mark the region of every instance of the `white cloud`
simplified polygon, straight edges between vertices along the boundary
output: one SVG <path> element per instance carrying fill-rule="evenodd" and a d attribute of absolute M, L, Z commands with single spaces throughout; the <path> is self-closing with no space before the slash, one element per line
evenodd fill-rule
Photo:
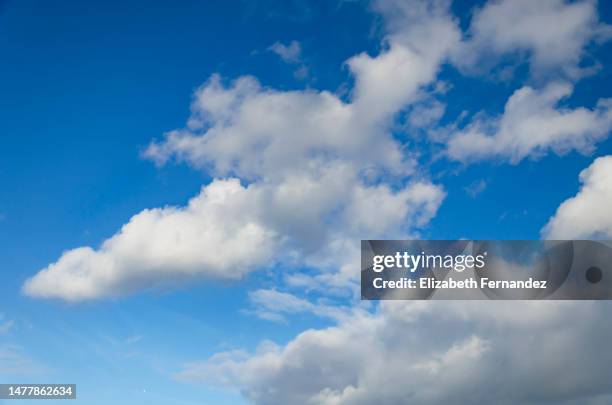
<path fill-rule="evenodd" d="M 299 42 L 294 40 L 287 45 L 280 42 L 276 42 L 268 48 L 280 57 L 284 62 L 296 64 L 301 62 L 301 46 Z"/>
<path fill-rule="evenodd" d="M 340 289 L 357 284 L 360 238 L 406 238 L 432 219 L 445 195 L 441 187 L 416 176 L 413 155 L 390 134 L 395 115 L 427 97 L 424 88 L 434 84 L 440 67 L 454 53 L 469 48 L 481 55 L 528 51 L 534 71 L 559 66 L 573 78 L 586 44 L 608 29 L 597 22 L 593 2 L 490 2 L 472 21 L 472 38 L 461 46 L 461 33 L 446 1 L 378 0 L 373 7 L 384 15 L 388 34 L 379 55 L 358 54 L 346 62 L 356 82 L 348 102 L 325 90 L 281 91 L 264 87 L 253 77 L 245 76 L 228 83 L 215 74 L 195 94 L 188 126 L 171 132 L 144 153 L 160 165 L 174 158 L 226 179 L 213 181 L 185 207 L 158 208 L 141 212 L 97 250 L 87 247 L 70 250 L 27 282 L 23 288 L 29 295 L 77 301 L 109 296 L 201 277 L 236 279 L 259 267 L 278 262 L 316 267 L 321 272 L 287 275 L 289 287 Z M 607 348 L 612 335 L 607 302 L 449 302 L 383 302 L 374 315 L 357 309 L 351 314 L 277 290 L 257 290 L 249 295 L 256 315 L 276 321 L 288 315 L 310 312 L 338 321 L 335 327 L 307 330 L 283 346 L 264 341 L 255 353 L 240 351 L 220 353 L 206 361 L 187 364 L 176 378 L 235 387 L 256 404 L 499 403 L 586 402 L 610 402 L 609 371 L 612 354 Z M 610 101 L 602 100 L 595 109 L 559 107 L 559 102 L 573 91 L 569 84 L 555 82 L 541 89 L 522 87 L 508 101 L 503 116 L 493 119 L 479 119 L 449 139 L 448 156 L 463 161 L 495 157 L 515 162 L 549 152 L 588 151 L 610 131 Z M 579 215 L 565 205 L 600 209 L 583 201 L 609 201 L 606 177 L 594 169 L 582 179 L 586 185 L 574 199 L 561 206 L 551 224 Z M 280 43 L 281 57 L 300 61 L 300 52 Z M 444 110 L 439 105 L 425 121 L 414 125 L 430 125 Z"/>
<path fill-rule="evenodd" d="M 145 210 L 133 217 L 116 235 L 105 241 L 98 251 L 86 246 L 65 252 L 57 262 L 50 265 L 25 282 L 23 289 L 29 295 L 37 297 L 54 298 L 76 301 L 124 294 L 139 289 L 153 287 L 161 283 L 172 284 L 187 278 L 205 276 L 224 279 L 237 279 L 259 265 L 266 264 L 272 255 L 276 239 L 275 233 L 254 219 L 250 200 L 255 190 L 241 186 L 237 179 L 215 181 L 205 187 L 185 208 L 169 207 Z"/>
<path fill-rule="evenodd" d="M 609 369 L 612 353 L 605 348 L 612 337 L 612 328 L 607 321 L 610 305 L 606 302 L 492 302 L 485 306 L 477 302 L 383 302 L 378 313 L 371 315 L 359 312 L 331 328 L 305 331 L 282 347 L 266 341 L 253 355 L 242 351 L 220 353 L 206 361 L 187 364 L 176 376 L 180 380 L 223 385 L 238 388 L 247 399 L 258 405 L 277 404 L 350 405 L 374 403 L 418 403 L 422 404 L 461 403 L 596 403 L 603 403 L 612 394 L 609 384 Z M 556 374 L 550 370 L 565 370 Z"/>
<path fill-rule="evenodd" d="M 612 217 L 609 212 L 612 204 L 612 156 L 599 157 L 587 168 L 580 173 L 581 188 L 575 196 L 568 199 L 562 203 L 542 231 L 542 236 L 548 239 L 588 239 L 592 238 L 605 239 L 612 239 Z"/>
<path fill-rule="evenodd" d="M 552 69 L 563 71 L 571 77 L 577 77 L 584 73 L 579 66 L 587 45 L 592 42 L 606 40 L 612 36 L 612 27 L 598 21 L 596 1 L 586 0 L 579 1 L 551 0 L 503 0 L 487 2 L 482 9 L 476 11 L 472 19 L 469 30 L 470 37 L 456 50 L 454 63 L 464 68 L 481 70 L 483 66 L 490 66 L 492 61 L 498 62 L 501 58 L 492 58 L 492 56 L 525 52 L 530 56 L 529 60 L 532 71 L 539 74 Z"/>
<path fill-rule="evenodd" d="M 437 124 L 440 119 L 444 114 L 446 105 L 437 100 L 430 100 L 417 105 L 412 108 L 408 116 L 408 124 L 413 128 L 426 128 L 435 124 Z"/>
<path fill-rule="evenodd" d="M 263 87 L 252 76 L 241 77 L 226 85 L 218 75 L 213 75 L 195 94 L 187 127 L 169 132 L 163 141 L 152 143 L 144 154 L 161 165 L 172 157 L 206 170 L 217 177 L 235 176 L 250 183 L 246 188 L 236 180 L 217 180 L 207 187 L 184 208 L 174 207 L 146 210 L 133 217 L 123 229 L 96 250 L 86 246 L 65 252 L 58 260 L 26 282 L 23 291 L 32 296 L 61 298 L 74 301 L 117 295 L 197 277 L 236 279 L 258 267 L 275 262 L 312 266 L 332 273 L 313 279 L 328 282 L 333 288 L 342 285 L 353 289 L 358 275 L 358 245 L 361 238 L 406 236 L 427 223 L 436 212 L 444 196 L 443 190 L 425 179 L 409 178 L 416 163 L 390 132 L 393 116 L 418 96 L 423 86 L 430 84 L 450 48 L 458 39 L 458 30 L 446 7 L 431 8 L 424 2 L 416 2 L 418 12 L 410 11 L 411 27 L 408 33 L 392 27 L 387 46 L 376 58 L 361 53 L 347 61 L 356 82 L 352 101 L 346 102 L 328 91 L 280 91 Z M 297 57 L 299 46 L 274 47 L 286 57 Z"/>
<path fill-rule="evenodd" d="M 363 52 L 345 62 L 356 80 L 350 103 L 345 102 L 336 95 L 326 91 L 279 91 L 263 87 L 252 77 L 242 77 L 225 86 L 217 74 L 197 91 L 192 106 L 192 114 L 188 129 L 168 132 L 163 142 L 153 142 L 144 154 L 161 165 L 171 158 L 186 161 L 194 166 L 209 169 L 218 175 L 234 174 L 247 179 L 278 178 L 286 173 L 309 171 L 331 161 L 349 162 L 357 172 L 373 169 L 403 175 L 408 173 L 413 163 L 389 133 L 392 118 L 409 104 L 420 97 L 423 88 L 434 81 L 439 68 L 460 38 L 459 30 L 448 9 L 448 4 L 433 6 L 424 1 L 400 2 L 387 0 L 375 2 L 375 6 L 388 20 L 389 35 L 385 38 L 383 49 L 375 58 Z"/>
<path fill-rule="evenodd" d="M 151 143 L 144 154 L 161 165 L 171 159 L 186 162 L 219 178 L 209 185 L 185 207 L 169 207 L 144 210 L 98 248 L 84 247 L 70 250 L 25 283 L 24 291 L 31 296 L 60 298 L 74 301 L 119 295 L 143 289 L 174 284 L 195 278 L 237 279 L 258 268 L 277 263 L 315 267 L 322 272 L 300 280 L 313 288 L 322 282 L 331 289 L 354 288 L 358 273 L 358 241 L 362 238 L 398 238 L 412 236 L 434 216 L 445 195 L 442 188 L 415 174 L 415 154 L 392 136 L 393 121 L 398 113 L 429 99 L 440 67 L 460 44 L 461 33 L 446 1 L 417 1 L 376 0 L 373 7 L 384 16 L 387 32 L 379 55 L 358 54 L 346 62 L 356 82 L 348 102 L 325 90 L 280 91 L 262 86 L 254 77 L 244 76 L 227 83 L 216 74 L 195 92 L 187 127 L 168 132 L 162 140 Z M 588 151 L 609 132 L 612 119 L 610 100 L 602 100 L 594 110 L 582 108 L 568 109 L 557 106 L 560 100 L 571 93 L 571 86 L 559 82 L 538 90 L 524 86 L 509 99 L 503 117 L 476 121 L 449 139 L 448 156 L 463 161 L 497 156 L 514 162 L 552 150 L 561 153 L 573 149 Z M 273 48 L 289 61 L 300 57 L 298 42 L 287 45 L 277 44 Z M 439 104 L 426 121 L 435 121 L 443 109 Z"/>
<path fill-rule="evenodd" d="M 585 153 L 591 152 L 597 142 L 608 136 L 612 126 L 612 99 L 601 99 L 593 110 L 582 107 L 572 109 L 559 106 L 560 101 L 571 94 L 573 89 L 568 83 L 554 82 L 541 89 L 536 89 L 526 86 L 516 91 L 507 101 L 503 114 L 496 118 L 478 118 L 462 130 L 452 134 L 448 142 L 447 154 L 452 159 L 466 162 L 489 158 L 499 158 L 515 164 L 527 157 L 536 158 L 551 151 L 561 155 L 573 150 Z"/>
<path fill-rule="evenodd" d="M 282 292 L 272 289 L 260 289 L 249 293 L 249 299 L 251 303 L 255 308 L 252 312 L 256 314 L 260 318 L 273 321 L 285 321 L 284 314 L 294 314 L 299 313 L 312 312 L 314 308 L 314 304 L 305 299 L 299 298 L 291 294 Z"/>
<path fill-rule="evenodd" d="M 273 321 L 286 321 L 285 315 L 290 315 L 310 313 L 320 317 L 335 319 L 339 319 L 347 315 L 349 309 L 322 303 L 314 303 L 286 292 L 282 292 L 275 289 L 259 289 L 249 293 L 249 299 L 254 309 L 245 312 L 251 312 L 263 319 Z"/>
<path fill-rule="evenodd" d="M 218 176 L 234 174 L 242 178 L 278 180 L 289 175 L 311 171 L 324 166 L 331 161 L 350 162 L 357 171 L 373 167 L 406 174 L 412 165 L 403 155 L 399 144 L 384 132 L 384 127 L 375 122 L 362 120 L 351 105 L 345 103 L 329 92 L 301 91 L 285 92 L 262 88 L 253 77 L 241 77 L 227 87 L 221 83 L 221 78 L 215 75 L 198 91 L 192 105 L 191 130 L 170 131 L 162 143 L 152 143 L 145 154 L 161 164 L 172 157 L 189 162 L 194 166 L 208 169 Z"/>
<path fill-rule="evenodd" d="M 354 56 L 346 62 L 355 76 L 354 107 L 359 116 L 372 121 L 387 119 L 410 103 L 418 99 L 424 86 L 431 84 L 435 79 L 441 64 L 445 62 L 451 51 L 460 41 L 460 32 L 456 22 L 449 11 L 449 4 L 446 0 L 433 2 L 419 1 L 378 0 L 374 2 L 374 8 L 384 15 L 389 34 L 386 39 L 387 47 L 381 54 L 373 58 L 365 53 Z"/>
<path fill-rule="evenodd" d="M 173 285 L 195 278 L 237 279 L 260 267 L 283 261 L 289 265 L 296 261 L 331 270 L 347 261 L 353 265 L 356 252 L 343 248 L 345 241 L 355 244 L 365 235 L 398 235 L 423 224 L 434 215 L 444 196 L 440 188 L 429 183 L 415 182 L 394 192 L 385 186 L 364 186 L 348 168 L 327 168 L 320 173 L 306 173 L 290 177 L 279 184 L 262 182 L 243 187 L 237 179 L 217 180 L 207 186 L 185 207 L 170 207 L 146 210 L 133 217 L 116 235 L 105 241 L 98 250 L 85 246 L 65 252 L 58 260 L 24 283 L 24 292 L 31 296 L 76 301 L 121 295 L 143 289 Z M 344 278 L 345 282 L 354 281 L 359 273 L 353 270 Z M 362 212 L 372 203 L 376 204 L 376 213 Z M 354 219 L 348 214 L 364 215 Z"/>

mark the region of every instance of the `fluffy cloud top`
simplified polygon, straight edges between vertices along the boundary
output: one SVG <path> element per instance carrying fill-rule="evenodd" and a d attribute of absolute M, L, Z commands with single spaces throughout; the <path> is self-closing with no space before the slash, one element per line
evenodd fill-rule
<path fill-rule="evenodd" d="M 176 282 L 189 277 L 237 278 L 258 267 L 283 261 L 339 272 L 333 284 L 354 283 L 358 275 L 358 241 L 362 238 L 407 236 L 432 218 L 444 197 L 442 189 L 424 179 L 408 179 L 415 166 L 410 154 L 390 133 L 394 115 L 417 97 L 420 89 L 435 80 L 437 70 L 459 36 L 455 23 L 445 8 L 422 7 L 411 14 L 413 24 L 409 35 L 393 28 L 383 51 L 375 58 L 361 53 L 348 61 L 356 83 L 352 100 L 347 103 L 328 91 L 280 91 L 263 87 L 251 76 L 240 77 L 227 86 L 218 75 L 213 75 L 195 94 L 187 127 L 169 132 L 163 141 L 152 143 L 144 154 L 161 165 L 172 158 L 186 162 L 219 177 L 235 176 L 251 184 L 246 188 L 236 180 L 218 180 L 207 186 L 184 208 L 172 207 L 142 211 L 97 250 L 83 246 L 66 252 L 59 259 L 26 282 L 23 291 L 33 296 L 79 300 L 103 297 Z"/>
<path fill-rule="evenodd" d="M 244 76 L 228 82 L 215 74 L 195 93 L 187 126 L 170 132 L 147 148 L 145 155 L 162 165 L 172 158 L 205 170 L 219 179 L 209 185 L 185 207 L 169 207 L 144 210 L 98 248 L 84 247 L 70 250 L 25 283 L 24 290 L 28 295 L 73 300 L 91 299 L 170 284 L 192 277 L 239 278 L 254 269 L 279 262 L 310 266 L 337 274 L 325 276 L 325 282 L 336 286 L 357 280 L 358 239 L 407 237 L 429 222 L 444 198 L 443 188 L 415 175 L 415 154 L 391 134 L 396 115 L 427 99 L 427 88 L 434 85 L 439 69 L 463 44 L 457 21 L 450 12 L 448 1 L 421 1 L 375 0 L 374 8 L 383 15 L 387 32 L 379 55 L 357 54 L 346 62 L 356 82 L 348 102 L 325 90 L 280 91 L 262 86 L 254 77 Z M 511 96 L 501 117 L 477 120 L 449 138 L 447 156 L 462 161 L 498 157 L 515 162 L 553 150 L 559 154 L 574 149 L 586 152 L 609 133 L 612 123 L 611 100 L 601 100 L 594 109 L 559 107 L 560 100 L 572 93 L 572 86 L 562 81 L 538 89 L 525 86 Z M 488 31 L 503 9 L 526 26 L 532 26 L 531 13 L 544 21 L 560 15 L 576 22 L 568 33 L 550 33 L 551 38 L 580 36 L 576 50 L 607 28 L 599 24 L 591 2 L 567 3 L 547 0 L 539 6 L 504 1 L 487 4 L 474 18 L 472 26 L 474 44 Z M 420 122 L 414 116 L 410 118 L 413 126 L 430 126 L 444 110 L 439 103 L 438 110 Z M 286 57 L 296 56 L 296 46 L 281 48 Z M 534 55 L 546 52 L 546 46 L 530 44 Z M 498 39 L 494 43 L 513 44 L 517 41 Z"/>
<path fill-rule="evenodd" d="M 255 220 L 249 199 L 253 191 L 240 185 L 237 179 L 222 181 L 216 181 L 207 186 L 183 208 L 169 207 L 145 210 L 135 216 L 113 237 L 105 241 L 98 251 L 86 246 L 65 252 L 58 261 L 40 272 L 24 284 L 24 291 L 31 296 L 62 299 L 74 301 L 127 293 L 137 289 L 151 287 L 163 282 L 173 283 L 187 277 L 202 275 L 227 279 L 237 278 L 259 265 L 266 263 L 272 255 L 276 236 L 274 232 Z"/>
<path fill-rule="evenodd" d="M 383 302 L 375 314 L 357 311 L 350 316 L 340 316 L 337 326 L 304 332 L 284 346 L 264 341 L 255 353 L 237 351 L 218 353 L 206 361 L 188 363 L 175 377 L 181 380 L 238 388 L 252 403 L 263 405 L 279 403 L 330 405 L 413 402 L 426 404 L 455 403 L 531 403 L 604 404 L 612 400 L 612 391 L 609 386 L 609 364 L 612 358 L 603 348 L 612 336 L 612 328 L 607 320 L 610 307 L 608 302 L 493 302 L 486 306 L 473 302 L 428 302 Z M 598 159 L 579 175 L 584 186 L 576 196 L 562 204 L 545 229 L 545 235 L 553 238 L 610 237 L 612 228 L 607 213 L 612 196 L 612 156 Z M 265 309 L 279 308 L 270 315 L 321 310 L 312 303 L 280 292 L 259 290 L 251 297 Z M 562 374 L 549 372 L 557 369 L 567 370 Z"/>
<path fill-rule="evenodd" d="M 468 39 L 458 48 L 454 60 L 457 65 L 470 69 L 477 69 L 490 64 L 491 56 L 526 52 L 530 57 L 529 62 L 534 73 L 542 73 L 551 69 L 560 69 L 571 77 L 581 76 L 579 65 L 586 46 L 593 41 L 602 41 L 612 37 L 612 27 L 598 21 L 596 1 L 587 0 L 570 2 L 563 0 L 502 0 L 487 2 L 484 7 L 476 12 L 471 22 Z"/>
<path fill-rule="evenodd" d="M 281 184 L 256 183 L 244 188 L 237 179 L 217 180 L 207 186 L 183 208 L 173 207 L 146 210 L 134 216 L 116 235 L 105 241 L 98 250 L 85 246 L 65 252 L 57 262 L 42 270 L 24 284 L 24 292 L 32 296 L 75 301 L 120 295 L 142 289 L 179 283 L 190 278 L 236 279 L 259 267 L 282 261 L 288 264 L 297 259 L 315 266 L 340 266 L 344 260 L 354 260 L 353 255 L 337 252 L 335 256 L 324 251 L 347 239 L 360 240 L 360 235 L 398 235 L 427 222 L 435 213 L 444 196 L 440 188 L 429 183 L 416 182 L 394 192 L 385 185 L 363 186 L 348 169 L 335 168 L 322 172 L 319 177 L 291 177 Z M 319 259 L 320 254 L 328 258 L 329 262 Z M 356 271 L 350 278 L 357 277 Z"/>
<path fill-rule="evenodd" d="M 232 174 L 248 179 L 265 179 L 277 181 L 288 175 L 304 172 L 324 166 L 331 161 L 342 161 L 351 163 L 357 171 L 371 167 L 405 173 L 411 166 L 405 160 L 398 143 L 391 138 L 377 122 L 362 120 L 351 105 L 343 103 L 338 97 L 328 92 L 302 91 L 285 92 L 262 88 L 253 77 L 241 77 L 228 87 L 222 85 L 220 76 L 215 75 L 197 92 L 192 107 L 193 114 L 189 122 L 191 129 L 170 132 L 162 143 L 152 143 L 145 154 L 161 163 L 172 157 L 186 161 L 195 166 L 206 168 L 220 176 Z"/>
<path fill-rule="evenodd" d="M 163 142 L 153 142 L 144 154 L 161 164 L 171 158 L 186 161 L 194 166 L 206 168 L 221 176 L 232 174 L 249 179 L 271 179 L 276 181 L 287 173 L 310 171 L 330 162 L 342 161 L 351 165 L 358 172 L 365 170 L 377 172 L 388 171 L 394 174 L 407 175 L 411 165 L 401 146 L 388 132 L 392 117 L 420 96 L 420 91 L 435 80 L 439 68 L 460 38 L 458 27 L 445 6 L 432 7 L 426 2 L 413 2 L 409 8 L 403 2 L 377 2 L 377 6 L 390 21 L 389 26 L 390 34 L 386 37 L 383 49 L 375 58 L 363 52 L 351 58 L 346 62 L 356 80 L 350 103 L 343 102 L 338 96 L 326 91 L 279 91 L 263 87 L 252 77 L 241 77 L 228 86 L 224 86 L 220 77 L 215 75 L 195 93 L 188 129 L 168 132 Z M 398 18 L 411 28 L 392 22 Z"/>
<path fill-rule="evenodd" d="M 493 302 L 485 306 L 475 302 L 433 302 L 383 302 L 377 314 L 371 315 L 358 312 L 331 328 L 305 331 L 283 347 L 266 341 L 253 355 L 243 351 L 219 353 L 205 362 L 187 364 L 177 375 L 177 379 L 236 387 L 252 402 L 259 405 L 277 404 L 350 405 L 377 403 L 392 404 L 409 402 L 423 404 L 462 403 L 593 403 L 606 403 L 612 396 L 608 380 L 612 353 L 603 349 L 612 336 L 612 328 L 607 320 L 610 307 L 606 302 Z M 550 370 L 565 370 L 555 374 Z"/>
<path fill-rule="evenodd" d="M 447 153 L 450 158 L 464 162 L 494 157 L 517 163 L 527 157 L 537 157 L 551 150 L 559 154 L 574 150 L 590 153 L 596 143 L 606 137 L 612 128 L 612 99 L 601 99 L 593 110 L 581 107 L 573 109 L 559 107 L 558 103 L 572 93 L 572 86 L 567 83 L 557 82 L 538 90 L 527 86 L 518 90 L 508 99 L 503 113 L 500 117 L 488 119 L 477 119 L 464 129 L 452 135 L 448 142 Z"/>
<path fill-rule="evenodd" d="M 580 173 L 581 189 L 574 197 L 570 198 L 561 204 L 554 215 L 543 229 L 542 234 L 546 239 L 587 239 L 591 238 L 604 239 L 612 239 L 612 217 L 609 212 L 612 201 L 612 156 L 606 156 L 597 159 L 586 169 Z"/>

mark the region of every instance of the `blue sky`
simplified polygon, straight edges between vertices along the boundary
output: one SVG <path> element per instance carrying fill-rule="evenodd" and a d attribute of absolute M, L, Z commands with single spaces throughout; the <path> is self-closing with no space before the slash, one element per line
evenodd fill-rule
<path fill-rule="evenodd" d="M 298 259 L 264 260 L 238 277 L 212 276 L 205 271 L 194 278 L 156 279 L 141 287 L 113 285 L 120 294 L 102 293 L 83 300 L 24 293 L 23 283 L 62 257 L 62 253 L 81 246 L 97 248 L 139 212 L 152 207 L 184 206 L 215 178 L 237 177 L 246 185 L 277 191 L 276 172 L 222 170 L 213 150 L 203 165 L 169 145 L 168 163 L 156 166 L 149 145 L 164 145 L 166 132 L 186 128 L 195 89 L 211 86 L 211 75 L 219 73 L 222 90 L 229 93 L 238 77 L 250 75 L 260 83 L 260 90 L 245 89 L 256 97 L 273 88 L 276 93 L 317 94 L 326 90 L 347 106 L 366 96 L 366 85 L 357 84 L 359 73 L 347 60 L 365 51 L 372 58 L 415 43 L 399 28 L 412 23 L 393 20 L 380 4 L 357 1 L 255 1 L 183 2 L 179 5 L 153 1 L 60 2 L 22 0 L 0 2 L 0 48 L 4 59 L 0 66 L 0 185 L 0 268 L 4 277 L 0 289 L 0 382 L 77 382 L 79 403 L 222 404 L 258 403 L 249 379 L 229 376 L 236 384 L 214 384 L 181 377 L 189 365 L 226 351 L 243 350 L 255 357 L 261 342 L 272 341 L 282 347 L 305 330 L 345 324 L 353 312 L 378 313 L 375 307 L 354 301 L 349 280 L 343 293 L 288 283 L 286 275 L 336 274 L 333 265 L 312 264 L 343 251 L 303 251 L 303 233 L 285 235 L 290 245 L 272 244 L 272 250 L 296 250 Z M 536 239 L 564 201 L 577 195 L 582 187 L 578 175 L 599 157 L 612 154 L 609 121 L 583 132 L 598 139 L 581 150 L 558 151 L 552 146 L 512 161 L 502 150 L 480 158 L 451 158 L 446 147 L 474 124 L 502 114 L 509 97 L 526 85 L 538 91 L 555 82 L 571 83 L 572 91 L 554 107 L 563 112 L 584 108 L 595 112 L 598 100 L 612 96 L 612 43 L 599 34 L 581 37 L 577 63 L 571 56 L 543 67 L 535 64 L 537 51 L 523 44 L 497 54 L 470 34 L 470 23 L 484 4 L 459 1 L 439 13 L 455 22 L 466 47 L 462 55 L 441 56 L 433 78 L 418 85 L 418 97 L 399 103 L 380 136 L 401 147 L 414 161 L 410 173 L 388 166 L 372 180 L 359 177 L 355 184 L 371 194 L 376 186 L 388 184 L 393 193 L 410 193 L 409 185 L 419 181 L 443 193 L 429 201 L 434 207 L 417 207 L 406 216 L 427 212 L 426 220 L 397 219 L 402 225 L 360 233 L 365 238 L 417 235 L 433 239 Z M 422 127 L 409 126 L 410 112 L 419 106 L 431 111 L 438 102 L 444 104 L 444 113 Z M 612 8 L 609 3 L 573 2 L 591 6 L 596 19 L 584 23 L 603 31 L 606 23 L 612 23 Z M 256 291 L 280 291 L 288 310 L 275 312 L 265 305 L 266 295 Z M 300 50 L 292 59 L 270 49 L 274 43 L 287 45 L 297 42 Z M 256 217 L 278 234 L 297 225 Z M 224 125 L 204 119 L 203 128 L 187 129 L 188 136 L 203 137 L 207 126 Z M 333 222 L 334 231 L 354 238 L 349 224 Z M 494 62 L 468 66 L 473 54 Z M 328 313 L 332 307 L 347 312 L 340 318 Z M 552 0 L 552 11 L 571 5 Z M 373 160 L 373 165 L 386 166 L 385 160 Z M 342 162 L 355 165 L 353 156 Z"/>

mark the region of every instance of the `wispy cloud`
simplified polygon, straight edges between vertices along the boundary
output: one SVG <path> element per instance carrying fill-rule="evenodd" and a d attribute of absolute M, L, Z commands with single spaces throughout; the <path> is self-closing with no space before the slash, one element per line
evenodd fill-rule
<path fill-rule="evenodd" d="M 474 198 L 484 191 L 485 190 L 487 186 L 487 182 L 483 179 L 479 179 L 474 181 L 464 188 L 466 194 L 472 198 Z"/>
<path fill-rule="evenodd" d="M 321 302 L 314 303 L 306 299 L 298 297 L 292 294 L 271 289 L 260 289 L 249 293 L 249 299 L 253 308 L 245 312 L 252 313 L 261 318 L 269 321 L 286 322 L 286 316 L 301 314 L 312 314 L 316 316 L 337 320 L 341 319 L 349 315 L 352 311 L 350 308 Z"/>
<path fill-rule="evenodd" d="M 51 372 L 51 369 L 38 363 L 28 356 L 20 346 L 14 345 L 0 345 L 0 375 L 29 376 L 43 375 Z"/>
<path fill-rule="evenodd" d="M 276 42 L 268 48 L 268 49 L 276 54 L 284 61 L 288 63 L 296 64 L 301 63 L 302 59 L 302 51 L 301 46 L 299 42 L 294 40 L 287 45 L 280 42 Z"/>
<path fill-rule="evenodd" d="M 0 334 L 2 334 L 6 333 L 11 330 L 14 324 L 14 320 L 10 319 L 6 319 L 6 316 L 2 313 L 0 313 Z"/>
<path fill-rule="evenodd" d="M 299 80 L 304 80 L 309 76 L 310 70 L 303 60 L 301 44 L 298 41 L 294 40 L 287 45 L 280 42 L 276 42 L 268 48 L 271 51 L 277 55 L 286 63 L 297 66 L 294 72 L 294 77 Z"/>

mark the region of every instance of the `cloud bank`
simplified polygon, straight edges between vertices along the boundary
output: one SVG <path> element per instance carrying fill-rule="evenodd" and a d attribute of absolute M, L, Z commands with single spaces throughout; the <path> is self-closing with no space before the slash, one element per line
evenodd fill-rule
<path fill-rule="evenodd" d="M 609 382 L 609 366 L 612 356 L 605 348 L 612 335 L 612 328 L 607 320 L 610 304 L 599 302 L 491 302 L 486 305 L 476 302 L 398 302 L 384 301 L 376 314 L 358 313 L 331 328 L 305 331 L 283 347 L 266 341 L 253 353 L 238 351 L 219 353 L 206 361 L 187 364 L 176 376 L 179 380 L 237 387 L 252 402 L 259 405 L 277 404 L 350 405 L 377 403 L 391 404 L 408 403 L 430 404 L 455 403 L 579 403 L 604 404 L 612 398 Z M 550 370 L 564 370 L 557 373 Z"/>

